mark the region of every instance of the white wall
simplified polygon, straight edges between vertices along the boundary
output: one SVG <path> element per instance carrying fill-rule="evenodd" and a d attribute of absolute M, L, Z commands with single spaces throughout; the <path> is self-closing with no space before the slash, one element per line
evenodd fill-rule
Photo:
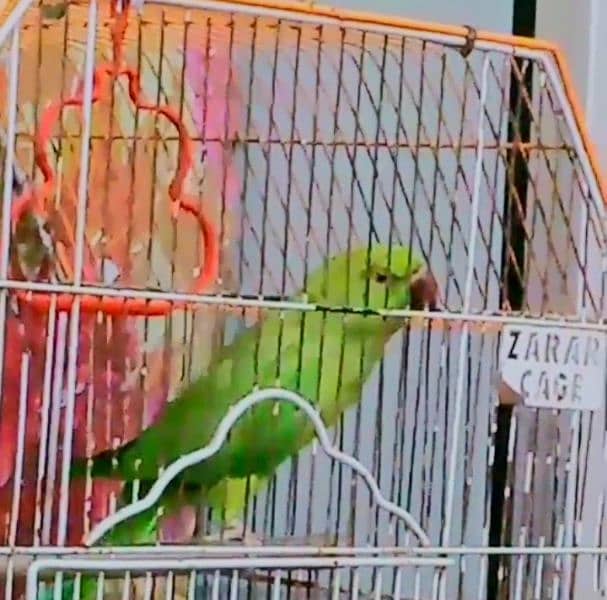
<path fill-rule="evenodd" d="M 372 4 L 367 0 L 325 0 L 324 4 L 347 9 L 378 12 L 411 18 L 457 25 L 466 24 L 477 28 L 506 33 L 510 33 L 512 28 L 512 0 L 498 0 L 489 2 L 484 0 L 378 0 Z"/>
<path fill-rule="evenodd" d="M 599 150 L 603 167 L 607 169 L 607 121 L 603 118 L 607 101 L 607 81 L 603 73 L 605 52 L 607 48 L 607 4 L 601 0 L 577 0 L 573 3 L 569 0 L 537 0 L 537 36 L 556 42 L 566 54 L 577 88 L 586 108 L 588 123 L 592 132 L 593 139 Z"/>

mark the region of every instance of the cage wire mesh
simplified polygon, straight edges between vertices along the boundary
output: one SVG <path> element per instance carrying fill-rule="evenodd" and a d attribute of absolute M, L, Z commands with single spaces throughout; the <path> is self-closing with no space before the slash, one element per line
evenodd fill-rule
<path fill-rule="evenodd" d="M 499 598 L 602 598 L 607 586 L 603 555 L 605 514 L 604 405 L 591 412 L 546 410 L 527 406 L 501 382 L 502 329 L 509 324 L 573 321 L 603 336 L 603 258 L 605 246 L 602 184 L 560 55 L 549 45 L 454 29 L 293 6 L 207 2 L 146 3 L 139 16 L 128 11 L 121 58 L 136 73 L 147 103 L 171 108 L 186 132 L 193 162 L 183 186 L 218 236 L 219 272 L 215 284 L 173 309 L 201 276 L 209 251 L 195 218 L 172 215 L 170 193 L 184 141 L 162 115 L 132 103 L 124 77 L 96 104 L 94 68 L 114 57 L 111 34 L 118 18 L 107 1 L 19 4 L 0 26 L 4 181 L 0 313 L 3 352 L 0 442 L 0 537 L 6 598 L 25 594 L 25 571 L 30 563 L 31 597 L 39 595 L 38 576 L 78 571 L 121 575 L 120 591 L 101 588 L 101 595 L 229 597 L 487 598 L 487 579 L 495 568 Z M 132 550 L 104 561 L 92 549 L 67 550 L 117 508 L 121 484 L 106 480 L 68 481 L 70 460 L 125 445 L 147 427 L 181 386 L 205 372 L 212 356 L 250 325 L 279 313 L 317 314 L 315 300 L 286 303 L 329 257 L 376 243 L 410 246 L 427 264 L 439 286 L 439 311 L 422 315 L 397 310 L 402 326 L 385 346 L 383 359 L 364 383 L 361 400 L 332 429 L 333 444 L 371 470 L 383 495 L 405 509 L 425 531 L 433 547 L 421 547 L 406 528 L 394 528 L 352 472 L 310 446 L 280 466 L 274 478 L 248 501 L 238 523 L 245 541 L 268 549 L 215 546 L 208 540 L 225 537 L 204 507 L 192 506 L 164 524 L 158 554 L 144 556 Z M 41 178 L 35 145 L 50 104 L 81 93 L 82 106 L 65 110 L 45 149 L 57 176 L 47 193 L 47 225 L 14 226 L 10 205 Z M 102 296 L 156 302 L 157 315 L 86 310 L 85 300 Z M 29 251 L 44 248 L 45 234 L 66 241 L 50 264 Z M 310 548 L 334 547 L 332 558 L 312 560 Z M 506 404 L 513 410 L 508 430 L 498 426 Z M 144 583 L 131 589 L 123 582 L 147 571 Z M 490 540 L 491 523 L 503 520 L 499 540 Z M 351 315 L 344 306 L 330 308 L 346 322 Z M 506 485 L 494 464 L 505 459 Z M 61 258 L 68 271 L 58 276 L 55 261 Z M 505 508 L 496 518 L 496 491 Z M 498 437 L 508 446 L 499 458 Z M 283 350 L 277 337 L 275 365 Z M 601 397 L 605 382 L 594 384 Z"/>

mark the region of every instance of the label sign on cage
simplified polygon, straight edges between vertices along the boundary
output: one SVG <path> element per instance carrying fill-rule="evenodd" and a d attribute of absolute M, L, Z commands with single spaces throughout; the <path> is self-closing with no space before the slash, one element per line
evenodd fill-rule
<path fill-rule="evenodd" d="M 503 380 L 517 393 L 521 395 L 527 407 L 558 409 L 596 410 L 605 405 L 605 373 L 607 362 L 607 337 L 603 333 L 569 328 L 522 325 L 506 325 L 503 330 L 501 350 L 501 367 Z"/>

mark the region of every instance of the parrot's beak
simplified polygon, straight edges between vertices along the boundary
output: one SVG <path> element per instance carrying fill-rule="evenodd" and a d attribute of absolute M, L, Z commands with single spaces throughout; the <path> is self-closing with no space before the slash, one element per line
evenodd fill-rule
<path fill-rule="evenodd" d="M 433 275 L 429 271 L 425 270 L 412 279 L 410 288 L 411 298 L 411 310 L 422 310 L 427 309 L 431 311 L 435 311 L 439 309 L 439 290 L 437 282 Z"/>

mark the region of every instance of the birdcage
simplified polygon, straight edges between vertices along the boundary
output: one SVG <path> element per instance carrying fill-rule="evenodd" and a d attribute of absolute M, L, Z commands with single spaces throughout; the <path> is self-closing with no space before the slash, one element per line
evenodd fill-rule
<path fill-rule="evenodd" d="M 1 146 L 3 158 L 0 319 L 0 557 L 5 597 L 388 598 L 602 598 L 607 591 L 605 553 L 605 327 L 603 323 L 604 184 L 564 60 L 554 45 L 534 40 L 275 0 L 170 0 L 140 4 L 102 0 L 51 4 L 20 0 L 7 6 L 0 28 Z M 266 478 L 231 462 L 221 481 L 226 498 L 242 498 L 237 511 L 209 509 L 212 493 L 187 475 L 216 467 L 238 438 L 238 426 L 270 404 L 273 418 L 291 414 L 305 443 L 291 449 Z M 201 377 L 199 408 L 177 420 L 158 456 L 189 446 L 175 461 L 165 461 L 151 481 L 94 475 L 99 460 L 133 448 L 180 403 L 179 392 Z M 257 437 L 244 455 L 277 456 L 291 442 L 268 420 L 258 420 Z M 128 520 L 153 514 L 153 536 L 141 541 Z M 234 394 L 220 415 L 203 412 L 220 390 Z M 208 416 L 216 426 L 198 444 L 196 415 Z M 247 336 L 252 344 L 237 356 L 229 349 Z M 104 538 L 126 523 L 120 540 Z M 258 348 L 265 343 L 260 376 Z"/>

